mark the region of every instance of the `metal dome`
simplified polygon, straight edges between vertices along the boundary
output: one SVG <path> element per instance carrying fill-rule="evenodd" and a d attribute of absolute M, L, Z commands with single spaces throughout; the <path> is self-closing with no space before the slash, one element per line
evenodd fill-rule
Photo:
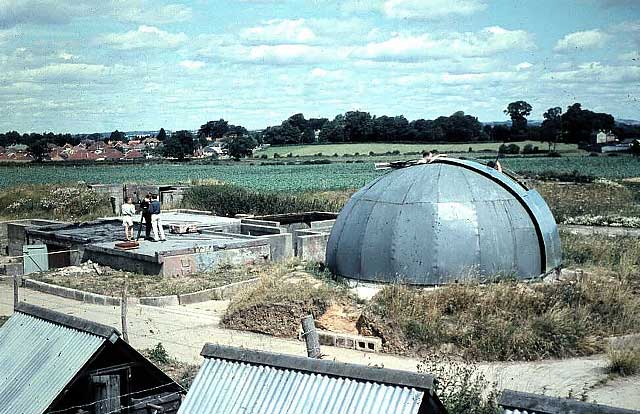
<path fill-rule="evenodd" d="M 526 188 L 523 184 L 496 170 L 472 161 L 449 158 L 440 158 L 429 164 L 421 164 L 395 170 L 369 183 L 352 196 L 339 215 L 330 235 L 327 247 L 327 265 L 335 274 L 352 279 L 377 282 L 400 282 L 418 285 L 434 285 L 479 278 L 500 274 L 515 276 L 522 279 L 536 277 L 557 268 L 561 263 L 561 247 L 556 223 L 549 208 L 537 191 Z"/>

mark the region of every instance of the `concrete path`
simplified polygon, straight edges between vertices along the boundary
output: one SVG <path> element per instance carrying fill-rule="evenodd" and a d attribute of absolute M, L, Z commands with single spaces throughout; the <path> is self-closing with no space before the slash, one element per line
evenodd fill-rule
<path fill-rule="evenodd" d="M 304 343 L 293 340 L 281 339 L 270 336 L 219 328 L 219 322 L 228 305 L 228 301 L 210 301 L 192 305 L 161 308 L 139 305 L 129 305 L 129 336 L 131 344 L 138 349 L 149 348 L 161 342 L 171 356 L 185 362 L 200 364 L 202 360 L 199 354 L 204 344 L 208 342 L 303 356 L 306 355 Z M 499 363 L 478 364 L 489 380 L 497 382 L 499 389 L 505 388 L 565 397 L 571 394 L 579 396 L 585 391 L 589 401 L 640 410 L 640 376 L 601 383 L 607 377 L 602 370 L 606 363 L 603 355 L 590 357 L 537 362 Z M 21 300 L 30 303 L 116 327 L 120 327 L 120 308 L 115 307 L 87 304 L 21 288 Z M 322 347 L 325 358 L 339 361 L 415 371 L 419 360 L 384 354 L 373 354 L 339 348 Z M 10 315 L 12 311 L 12 290 L 10 284 L 0 283 L 0 315 Z"/>

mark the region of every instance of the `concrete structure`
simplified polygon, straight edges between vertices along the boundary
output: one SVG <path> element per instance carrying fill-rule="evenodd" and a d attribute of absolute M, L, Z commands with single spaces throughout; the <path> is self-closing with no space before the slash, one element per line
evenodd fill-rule
<path fill-rule="evenodd" d="M 207 344 L 200 353 L 205 359 L 179 411 L 180 414 L 207 414 L 216 412 L 264 414 L 370 414 L 385 413 L 406 414 L 447 413 L 434 391 L 434 380 L 431 375 L 380 368 L 375 368 L 324 360 L 300 357 Z"/>
<path fill-rule="evenodd" d="M 504 390 L 501 394 L 499 400 L 499 404 L 503 411 L 503 414 L 640 414 L 640 411 L 631 410 L 615 407 L 581 401 L 568 398 L 560 398 L 509 390 Z"/>
<path fill-rule="evenodd" d="M 18 224 L 9 243 L 22 251 L 22 245 L 45 245 L 50 253 L 49 267 L 53 268 L 76 265 L 88 260 L 115 268 L 139 273 L 172 276 L 207 271 L 223 264 L 237 265 L 271 260 L 278 261 L 297 256 L 307 260 L 323 261 L 325 255 L 326 243 L 336 214 L 315 212 L 299 214 L 251 218 L 232 218 L 215 216 L 209 212 L 189 210 L 169 210 L 162 213 L 163 224 L 166 229 L 167 241 L 155 243 L 141 240 L 139 248 L 128 250 L 119 249 L 114 245 L 124 236 L 120 218 L 108 218 L 80 224 L 58 223 L 39 226 L 32 225 L 32 221 Z M 137 215 L 134 219 L 136 227 L 140 226 L 141 217 Z"/>
<path fill-rule="evenodd" d="M 161 407 L 163 413 L 175 413 L 179 407 L 184 390 L 121 338 L 117 330 L 108 326 L 27 304 L 20 303 L 14 314 L 0 329 L 0 411 L 4 413 L 22 413 L 39 414 L 51 412 L 90 412 L 96 414 L 123 412 L 137 414 L 148 413 L 153 406 Z"/>
<path fill-rule="evenodd" d="M 466 279 L 480 280 L 497 275 L 514 276 L 522 279 L 536 277 L 551 271 L 560 266 L 562 257 L 557 226 L 550 209 L 538 193 L 506 174 L 472 161 L 442 157 L 430 163 L 425 162 L 394 170 L 368 184 L 352 196 L 341 212 L 331 232 L 327 248 L 327 264 L 334 274 L 361 281 L 390 283 L 401 282 L 418 285 L 435 285 L 462 281 Z"/>

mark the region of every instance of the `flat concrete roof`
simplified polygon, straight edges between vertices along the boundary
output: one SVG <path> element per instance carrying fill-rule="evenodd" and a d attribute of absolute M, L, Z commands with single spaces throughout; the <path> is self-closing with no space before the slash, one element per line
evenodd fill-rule
<path fill-rule="evenodd" d="M 163 257 L 187 254 L 212 252 L 220 250 L 264 245 L 268 244 L 268 240 L 255 237 L 236 234 L 224 233 L 190 234 L 171 234 L 165 231 L 167 240 L 163 242 L 155 242 L 140 240 L 138 248 L 127 250 L 120 249 L 115 247 L 116 241 L 95 243 L 85 246 L 87 250 L 161 263 Z"/>

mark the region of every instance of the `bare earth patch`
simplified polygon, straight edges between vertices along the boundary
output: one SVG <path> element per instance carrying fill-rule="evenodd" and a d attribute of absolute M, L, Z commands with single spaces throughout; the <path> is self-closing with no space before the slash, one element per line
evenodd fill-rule
<path fill-rule="evenodd" d="M 256 277 L 257 270 L 251 266 L 241 267 L 221 267 L 212 272 L 200 273 L 184 276 L 169 277 L 138 274 L 116 270 L 106 267 L 87 262 L 79 266 L 73 266 L 52 271 L 33 275 L 33 279 L 47 283 L 103 295 L 119 297 L 122 293 L 126 276 L 128 283 L 128 295 L 136 297 L 171 295 L 191 293 L 250 279 Z"/>

